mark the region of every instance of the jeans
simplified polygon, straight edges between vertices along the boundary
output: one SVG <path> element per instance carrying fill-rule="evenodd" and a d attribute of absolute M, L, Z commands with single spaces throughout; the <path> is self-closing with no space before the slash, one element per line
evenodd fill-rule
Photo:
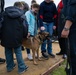
<path fill-rule="evenodd" d="M 70 57 L 72 69 L 72 75 L 76 75 L 76 30 L 72 30 L 70 33 L 69 37 L 70 47 Z"/>
<path fill-rule="evenodd" d="M 48 53 L 48 54 L 52 53 L 52 41 L 50 40 L 51 41 L 47 40 L 48 41 L 45 40 L 42 44 L 41 48 L 42 52 L 46 52 L 46 49 Z M 51 23 L 46 23 L 44 24 L 45 30 L 45 31 L 50 33 L 51 36 L 53 33 L 53 22 Z M 47 44 L 47 50 L 46 48 L 46 43 Z"/>
<path fill-rule="evenodd" d="M 27 55 L 28 54 L 30 54 L 30 49 L 26 48 Z"/>
<path fill-rule="evenodd" d="M 15 64 L 14 61 L 13 53 L 15 52 L 18 65 L 18 72 L 21 72 L 25 70 L 26 68 L 26 66 L 24 62 L 22 57 L 22 53 L 21 46 L 20 46 L 16 48 L 9 48 L 5 47 L 5 52 L 6 62 L 7 66 L 5 67 L 7 67 L 7 71 L 11 71 L 13 68 Z"/>

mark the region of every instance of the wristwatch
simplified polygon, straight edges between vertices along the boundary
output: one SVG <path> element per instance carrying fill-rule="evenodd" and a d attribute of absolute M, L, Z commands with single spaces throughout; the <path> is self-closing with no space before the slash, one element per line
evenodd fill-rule
<path fill-rule="evenodd" d="M 70 29 L 65 27 L 63 28 L 66 32 L 67 31 Z"/>

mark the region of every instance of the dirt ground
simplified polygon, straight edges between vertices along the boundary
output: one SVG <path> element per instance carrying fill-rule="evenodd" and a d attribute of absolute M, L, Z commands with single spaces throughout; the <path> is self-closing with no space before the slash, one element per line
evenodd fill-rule
<path fill-rule="evenodd" d="M 55 58 L 52 58 L 50 57 L 48 60 L 39 61 L 37 59 L 38 65 L 33 65 L 33 61 L 30 61 L 27 59 L 27 54 L 26 54 L 26 51 L 22 51 L 22 54 L 23 54 L 23 58 L 25 62 L 29 67 L 28 70 L 24 73 L 22 75 L 42 75 L 42 73 L 43 73 L 47 70 L 53 65 L 58 62 L 58 61 L 62 59 L 62 56 L 57 56 Z M 13 72 L 7 73 L 7 71 L 6 71 L 6 63 L 5 64 L 0 64 L 0 75 L 18 75 L 18 72 L 17 71 L 18 71 L 17 65 L 16 68 L 12 71 Z M 59 52 L 60 49 L 59 49 L 59 46 L 58 43 L 53 43 L 53 53 L 56 54 L 57 52 Z M 5 58 L 5 55 L 4 55 L 4 48 L 0 46 L 0 57 Z M 16 60 L 15 60 L 15 63 L 17 64 Z M 41 56 L 41 52 L 40 52 L 40 56 Z M 41 51 L 41 50 L 40 51 Z"/>

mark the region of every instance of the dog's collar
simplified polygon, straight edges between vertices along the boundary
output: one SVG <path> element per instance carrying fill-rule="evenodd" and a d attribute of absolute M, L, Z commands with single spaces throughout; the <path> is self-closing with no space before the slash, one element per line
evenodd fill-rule
<path fill-rule="evenodd" d="M 39 37 L 40 41 L 43 41 L 40 36 Z"/>
<path fill-rule="evenodd" d="M 39 37 L 38 36 L 39 40 L 35 37 L 34 38 L 41 44 L 43 42 L 41 38 Z"/>

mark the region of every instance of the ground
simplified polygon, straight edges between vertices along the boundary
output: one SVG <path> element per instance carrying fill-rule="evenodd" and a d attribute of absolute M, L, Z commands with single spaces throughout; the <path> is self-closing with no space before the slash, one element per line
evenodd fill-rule
<path fill-rule="evenodd" d="M 26 51 L 22 51 L 22 54 L 23 54 L 23 58 L 25 62 L 29 67 L 28 70 L 24 73 L 22 75 L 42 75 L 45 71 L 47 71 L 50 67 L 62 59 L 62 56 L 57 56 L 55 58 L 51 58 L 51 57 L 48 60 L 39 61 L 37 59 L 38 65 L 33 65 L 33 61 L 30 61 L 27 59 L 27 54 L 26 54 Z M 5 64 L 0 64 L 0 75 L 18 75 L 18 72 L 17 71 L 18 70 L 17 65 L 16 68 L 11 72 L 10 73 L 7 73 L 7 71 L 6 71 L 6 63 Z M 59 52 L 60 49 L 59 49 L 59 46 L 58 43 L 53 43 L 53 53 L 56 54 L 57 52 Z M 0 57 L 5 58 L 5 55 L 4 55 L 4 48 L 2 46 L 0 46 Z M 40 52 L 40 56 L 41 56 L 41 52 Z M 16 60 L 15 61 L 16 64 L 17 64 Z M 41 50 L 40 51 L 41 51 Z M 15 57 L 15 56 L 14 56 Z"/>

